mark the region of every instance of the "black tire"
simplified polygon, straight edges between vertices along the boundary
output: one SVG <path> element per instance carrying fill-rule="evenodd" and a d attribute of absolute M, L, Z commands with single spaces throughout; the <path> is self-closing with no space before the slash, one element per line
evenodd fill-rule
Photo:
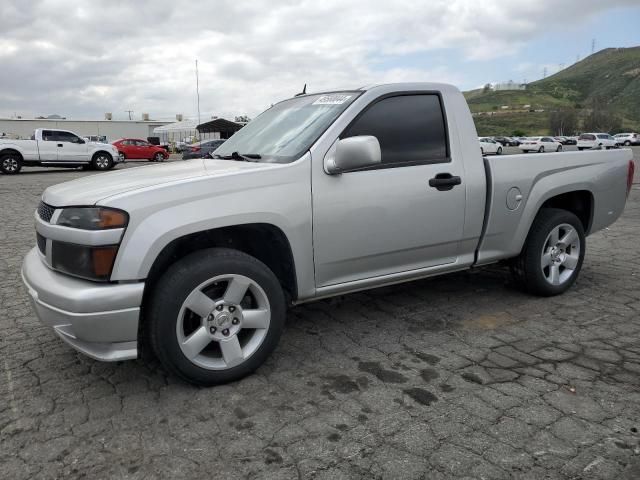
<path fill-rule="evenodd" d="M 563 150 L 562 145 L 559 145 L 557 148 L 556 152 L 561 152 Z"/>
<path fill-rule="evenodd" d="M 578 151 L 582 151 L 584 149 L 582 147 L 578 147 Z"/>
<path fill-rule="evenodd" d="M 155 286 L 146 306 L 145 325 L 146 339 L 158 359 L 167 370 L 186 381 L 197 385 L 208 386 L 235 381 L 251 373 L 263 363 L 276 347 L 284 327 L 286 312 L 286 302 L 282 288 L 275 274 L 265 265 L 257 259 L 239 251 L 225 248 L 212 248 L 195 252 L 172 264 Z M 212 278 L 223 275 L 241 275 L 250 279 L 261 287 L 268 300 L 270 312 L 270 319 L 266 334 L 256 350 L 240 364 L 219 370 L 207 369 L 194 363 L 186 357 L 179 344 L 177 331 L 180 312 L 184 302 L 195 289 Z"/>
<path fill-rule="evenodd" d="M 164 155 L 161 153 L 159 152 L 155 154 L 153 158 L 153 161 L 158 162 L 163 162 L 164 160 Z"/>
<path fill-rule="evenodd" d="M 91 165 L 94 170 L 103 171 L 109 170 L 114 167 L 114 163 L 113 159 L 111 155 L 105 152 L 97 152 L 92 159 Z"/>
<path fill-rule="evenodd" d="M 627 141 L 624 142 L 624 146 L 628 146 L 627 147 L 631 146 L 631 142 L 627 140 Z"/>
<path fill-rule="evenodd" d="M 544 150 L 544 146 L 542 146 L 538 149 L 538 153 L 544 153 L 545 149 Z"/>
<path fill-rule="evenodd" d="M 496 155 L 501 155 L 502 153 L 502 147 L 498 147 L 497 152 L 496 150 Z"/>
<path fill-rule="evenodd" d="M 22 159 L 20 155 L 16 153 L 7 153 L 0 156 L 0 171 L 5 174 L 15 174 L 19 173 L 22 167 L 23 163 Z"/>
<path fill-rule="evenodd" d="M 481 148 L 481 155 L 484 155 L 484 151 L 482 147 Z"/>
<path fill-rule="evenodd" d="M 118 152 L 119 154 L 119 159 L 121 163 L 124 163 L 126 160 L 126 154 L 123 152 Z"/>
<path fill-rule="evenodd" d="M 511 262 L 511 271 L 516 283 L 522 290 L 538 296 L 551 296 L 562 294 L 572 286 L 580 273 L 585 253 L 585 237 L 583 225 L 576 215 L 566 210 L 550 208 L 545 208 L 540 210 L 531 227 L 521 254 Z M 542 255 L 547 243 L 547 239 L 551 231 L 557 227 L 567 224 L 574 228 L 578 236 L 579 252 L 576 266 L 566 279 L 558 285 L 553 285 L 545 278 L 545 274 L 541 265 Z"/>

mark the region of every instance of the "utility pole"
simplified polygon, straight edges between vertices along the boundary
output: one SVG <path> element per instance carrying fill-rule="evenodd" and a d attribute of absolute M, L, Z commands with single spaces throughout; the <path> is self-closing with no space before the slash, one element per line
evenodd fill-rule
<path fill-rule="evenodd" d="M 197 103 L 198 119 L 198 125 L 202 124 L 201 123 L 200 107 L 199 86 L 198 62 L 196 58 L 195 62 L 196 82 Z"/>
<path fill-rule="evenodd" d="M 135 112 L 131 110 L 127 110 L 124 112 L 128 113 L 129 120 L 132 120 L 132 113 Z"/>
<path fill-rule="evenodd" d="M 543 78 L 546 78 L 547 74 L 547 67 L 545 66 L 543 70 Z"/>
<path fill-rule="evenodd" d="M 594 38 L 592 39 L 591 54 L 595 53 L 596 41 L 596 39 Z"/>

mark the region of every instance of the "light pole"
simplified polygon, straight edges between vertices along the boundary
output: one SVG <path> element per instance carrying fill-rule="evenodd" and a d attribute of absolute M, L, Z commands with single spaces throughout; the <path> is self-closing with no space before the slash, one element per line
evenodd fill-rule
<path fill-rule="evenodd" d="M 196 58 L 195 62 L 196 80 L 197 104 L 198 118 L 198 124 L 199 126 L 201 122 L 200 111 L 200 107 L 199 88 L 199 84 L 198 65 L 198 61 Z"/>

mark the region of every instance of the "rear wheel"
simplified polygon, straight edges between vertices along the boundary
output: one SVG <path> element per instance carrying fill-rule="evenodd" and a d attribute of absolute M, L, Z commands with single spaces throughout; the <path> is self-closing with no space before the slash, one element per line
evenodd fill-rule
<path fill-rule="evenodd" d="M 8 153 L 0 156 L 0 170 L 5 174 L 15 174 L 19 173 L 22 167 L 22 158 L 18 154 L 14 153 Z"/>
<path fill-rule="evenodd" d="M 104 152 L 98 152 L 93 158 L 92 162 L 92 166 L 95 170 L 104 171 L 108 170 L 112 168 L 114 164 L 113 159 L 108 153 Z"/>
<path fill-rule="evenodd" d="M 482 147 L 481 148 L 481 154 L 484 155 L 484 151 Z"/>
<path fill-rule="evenodd" d="M 154 155 L 154 161 L 159 162 L 165 161 L 164 160 L 164 155 L 161 153 L 159 152 Z"/>
<path fill-rule="evenodd" d="M 631 142 L 627 140 L 627 141 L 624 142 L 624 146 L 631 146 Z"/>
<path fill-rule="evenodd" d="M 125 162 L 126 160 L 126 154 L 123 152 L 119 152 L 119 161 L 121 162 Z"/>
<path fill-rule="evenodd" d="M 563 293 L 574 283 L 581 269 L 585 252 L 585 238 L 584 231 L 581 221 L 572 213 L 565 210 L 548 208 L 540 211 L 534 221 L 521 254 L 513 261 L 511 270 L 518 285 L 523 289 L 531 293 L 542 296 L 551 296 Z"/>
<path fill-rule="evenodd" d="M 496 152 L 497 155 L 501 155 L 502 153 L 502 147 L 498 147 L 497 151 Z"/>
<path fill-rule="evenodd" d="M 581 151 L 584 149 L 582 147 L 578 147 L 578 150 Z"/>
<path fill-rule="evenodd" d="M 189 382 L 207 386 L 237 380 L 249 374 L 259 367 L 276 347 L 284 326 L 286 311 L 285 297 L 279 282 L 271 270 L 255 258 L 235 250 L 219 248 L 213 248 L 196 252 L 173 264 L 161 278 L 153 291 L 148 311 L 148 339 L 157 357 L 167 370 Z"/>
<path fill-rule="evenodd" d="M 563 148 L 562 149 L 562 145 L 558 145 L 557 149 L 556 150 L 557 152 L 561 152 Z"/>
<path fill-rule="evenodd" d="M 545 149 L 544 150 L 544 146 L 541 146 L 538 151 L 538 153 L 544 153 Z"/>

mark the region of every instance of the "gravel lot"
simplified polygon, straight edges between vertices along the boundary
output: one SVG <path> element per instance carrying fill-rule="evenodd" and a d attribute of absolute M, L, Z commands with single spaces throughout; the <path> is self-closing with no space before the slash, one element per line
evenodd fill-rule
<path fill-rule="evenodd" d="M 234 384 L 201 390 L 167 376 L 158 366 L 137 361 L 114 364 L 99 363 L 76 353 L 36 320 L 19 277 L 22 258 L 35 242 L 32 215 L 44 187 L 89 174 L 78 170 L 28 169 L 18 176 L 0 176 L 1 228 L 0 281 L 0 477 L 9 479 L 46 478 L 275 478 L 504 479 L 639 479 L 640 471 L 640 185 L 634 186 L 625 214 L 612 228 L 589 237 L 584 267 L 576 286 L 563 296 L 546 299 L 527 296 L 514 289 L 505 270 L 497 266 L 343 297 L 290 309 L 287 329 L 273 357 L 254 375 Z M 634 148 L 636 161 L 640 160 L 640 148 Z M 135 162 L 118 168 L 147 165 Z"/>

